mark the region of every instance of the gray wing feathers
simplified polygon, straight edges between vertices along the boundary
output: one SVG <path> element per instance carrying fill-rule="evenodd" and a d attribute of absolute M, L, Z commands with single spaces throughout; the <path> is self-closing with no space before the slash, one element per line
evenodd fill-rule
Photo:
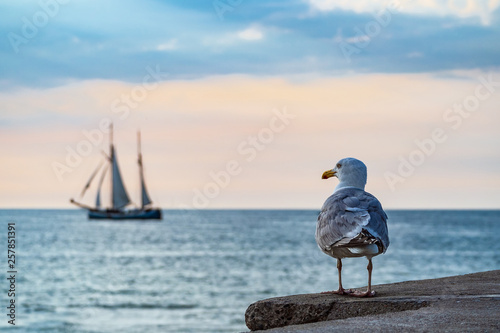
<path fill-rule="evenodd" d="M 348 242 L 365 230 L 381 241 L 385 251 L 388 246 L 389 242 L 386 222 L 387 217 L 378 200 L 372 195 L 360 189 L 348 188 L 336 192 L 326 200 L 318 217 L 316 232 L 316 240 L 319 246 L 323 250 L 329 250 L 333 245 L 338 246 Z"/>
<path fill-rule="evenodd" d="M 376 198 L 372 196 L 374 200 L 372 200 L 369 209 L 371 220 L 370 218 L 370 223 L 366 226 L 366 230 L 371 234 L 380 240 L 383 246 L 383 252 L 385 252 L 389 245 L 389 241 L 387 225 L 387 216 L 385 212 L 384 212 L 380 203 Z"/>
<path fill-rule="evenodd" d="M 363 226 L 366 226 L 369 222 L 370 216 L 366 210 L 345 210 L 351 207 L 346 206 L 341 200 L 335 200 L 336 198 L 330 197 L 326 202 L 319 216 L 316 234 L 316 240 L 322 249 L 329 249 L 334 244 L 340 241 L 344 238 L 348 237 L 352 238 L 361 232 Z"/>

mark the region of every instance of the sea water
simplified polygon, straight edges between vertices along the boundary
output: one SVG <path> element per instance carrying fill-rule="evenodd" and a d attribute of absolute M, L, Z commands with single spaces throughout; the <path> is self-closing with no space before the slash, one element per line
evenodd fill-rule
<path fill-rule="evenodd" d="M 128 221 L 89 221 L 82 210 L 0 210 L 0 263 L 0 307 L 3 313 L 0 317 L 0 330 L 14 329 L 8 315 L 11 298 L 15 301 L 15 332 L 198 332 L 245 332 L 244 314 L 248 305 L 260 299 L 302 293 L 316 293 L 337 288 L 336 262 L 318 249 L 314 239 L 317 210 L 249 210 L 165 211 L 162 222 Z M 378 284 L 441 277 L 489 270 L 500 269 L 500 211 L 387 211 L 391 244 L 386 254 L 374 258 L 373 284 Z M 359 258 L 343 260 L 343 283 L 346 288 L 364 287 L 367 283 L 366 259 Z M 15 225 L 15 297 L 9 297 L 8 236 L 8 222 Z"/>

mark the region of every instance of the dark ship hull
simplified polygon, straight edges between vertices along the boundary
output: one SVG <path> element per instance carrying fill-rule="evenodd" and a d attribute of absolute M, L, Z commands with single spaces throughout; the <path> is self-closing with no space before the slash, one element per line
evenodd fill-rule
<path fill-rule="evenodd" d="M 162 218 L 161 209 L 143 209 L 121 210 L 96 210 L 89 210 L 88 215 L 88 219 L 108 219 L 117 220 L 138 219 L 147 220 L 152 219 L 156 219 L 161 220 Z"/>

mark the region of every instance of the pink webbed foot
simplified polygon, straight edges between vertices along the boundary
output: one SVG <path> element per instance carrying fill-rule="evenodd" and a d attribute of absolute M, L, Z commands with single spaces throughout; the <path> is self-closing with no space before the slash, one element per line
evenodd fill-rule
<path fill-rule="evenodd" d="M 332 294 L 345 295 L 349 295 L 353 293 L 354 291 L 352 289 L 346 290 L 342 288 L 334 291 L 332 291 L 323 292 L 320 294 Z"/>
<path fill-rule="evenodd" d="M 357 291 L 355 291 L 349 294 L 350 296 L 359 297 L 374 297 L 376 295 L 375 291 L 371 291 L 369 290 L 365 292 Z"/>

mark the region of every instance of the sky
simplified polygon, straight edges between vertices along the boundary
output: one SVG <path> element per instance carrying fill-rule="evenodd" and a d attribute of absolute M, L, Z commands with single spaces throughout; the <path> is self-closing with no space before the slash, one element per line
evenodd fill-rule
<path fill-rule="evenodd" d="M 136 131 L 142 131 L 143 160 L 148 191 L 156 205 L 169 209 L 266 208 L 319 209 L 338 183 L 337 179 L 321 180 L 321 175 L 343 157 L 357 157 L 368 166 L 367 191 L 378 197 L 385 209 L 500 209 L 500 0 L 400 1 L 289 0 L 123 1 L 22 0 L 0 2 L 0 208 L 70 208 L 69 198 L 92 205 L 95 197 L 95 184 L 80 198 L 82 188 L 109 149 L 109 123 L 114 123 L 114 140 L 125 185 L 134 203 L 139 203 L 136 146 Z"/>

